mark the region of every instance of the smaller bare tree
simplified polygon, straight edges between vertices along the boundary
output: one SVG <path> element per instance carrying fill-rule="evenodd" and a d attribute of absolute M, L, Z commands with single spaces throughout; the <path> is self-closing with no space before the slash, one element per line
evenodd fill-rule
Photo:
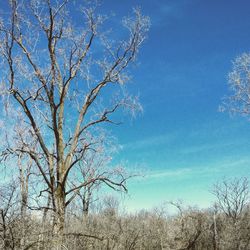
<path fill-rule="evenodd" d="M 12 180 L 10 185 L 5 184 L 0 187 L 0 202 L 1 200 L 0 207 L 0 249 L 6 250 L 9 249 L 15 249 L 15 244 L 16 242 L 15 237 L 15 233 L 13 232 L 15 220 L 17 217 L 15 206 L 17 205 L 18 198 L 17 197 L 17 187 L 14 181 L 13 183 Z"/>
<path fill-rule="evenodd" d="M 249 200 L 249 190 L 248 179 L 246 178 L 235 178 L 231 180 L 224 180 L 223 182 L 215 184 L 212 193 L 216 196 L 217 200 L 217 205 L 220 210 L 224 212 L 227 217 L 232 219 L 235 222 L 239 219 L 242 214 L 243 210 L 247 207 Z"/>

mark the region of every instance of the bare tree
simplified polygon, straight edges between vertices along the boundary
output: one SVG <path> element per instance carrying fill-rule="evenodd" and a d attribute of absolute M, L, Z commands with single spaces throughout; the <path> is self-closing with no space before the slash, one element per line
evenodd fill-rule
<path fill-rule="evenodd" d="M 19 175 L 20 189 L 20 213 L 22 225 L 21 226 L 21 235 L 20 246 L 20 250 L 24 250 L 26 245 L 26 240 L 27 220 L 28 220 L 27 215 L 28 204 L 29 188 L 29 181 L 31 172 L 32 162 L 30 158 L 26 159 L 22 159 L 22 155 L 19 155 L 18 158 Z"/>
<path fill-rule="evenodd" d="M 103 180 L 98 180 L 92 183 L 90 180 L 98 178 L 98 176 L 107 176 L 109 179 L 116 180 L 116 182 L 122 181 L 123 177 L 129 178 L 134 175 L 127 173 L 123 167 L 119 165 L 114 166 L 110 167 L 112 159 L 112 155 L 116 152 L 118 147 L 115 143 L 111 143 L 112 139 L 110 139 L 109 147 L 109 153 L 105 148 L 104 141 L 93 151 L 86 152 L 85 155 L 84 160 L 80 162 L 76 168 L 76 172 L 74 177 L 74 181 L 69 184 L 70 188 L 74 188 L 82 183 L 87 182 L 88 184 L 81 189 L 76 190 L 75 194 L 78 198 L 83 215 L 84 219 L 89 213 L 90 207 L 94 202 L 98 200 L 97 194 L 103 184 L 107 184 L 108 186 L 116 191 L 119 191 L 119 187 L 111 185 L 102 181 Z M 126 192 L 126 188 L 124 185 L 124 189 Z M 74 199 L 74 196 L 71 197 Z"/>
<path fill-rule="evenodd" d="M 100 28 L 107 17 L 95 14 L 97 7 L 75 6 L 82 11 L 76 14 L 80 16 L 81 22 L 76 22 L 69 11 L 71 2 L 67 0 L 55 1 L 30 0 L 26 1 L 11 0 L 9 17 L 4 16 L 0 21 L 0 51 L 5 74 L 1 75 L 1 88 L 7 99 L 11 104 L 14 112 L 21 112 L 30 131 L 31 141 L 23 141 L 20 134 L 19 143 L 13 150 L 27 155 L 32 159 L 44 181 L 45 188 L 44 192 L 48 192 L 52 200 L 52 207 L 54 218 L 54 238 L 53 249 L 60 249 L 63 245 L 63 241 L 65 218 L 65 210 L 68 204 L 76 197 L 75 193 L 91 183 L 102 182 L 110 186 L 125 189 L 126 176 L 120 175 L 119 180 L 112 180 L 105 172 L 72 187 L 70 179 L 78 164 L 83 161 L 86 153 L 90 150 L 94 150 L 99 141 L 97 126 L 104 123 L 114 123 L 111 118 L 112 114 L 122 107 L 128 108 L 133 111 L 140 108 L 135 98 L 127 94 L 124 85 L 129 79 L 126 69 L 135 59 L 149 27 L 149 19 L 142 15 L 138 9 L 134 10 L 134 17 L 123 18 L 123 24 L 128 32 L 120 33 L 124 39 L 116 41 L 114 34 L 107 31 L 102 33 Z M 33 147 L 34 143 L 38 146 Z"/>
<path fill-rule="evenodd" d="M 234 60 L 233 65 L 232 71 L 229 73 L 228 80 L 229 85 L 230 89 L 230 94 L 223 99 L 223 103 L 220 107 L 220 111 L 228 111 L 232 114 L 239 114 L 247 117 L 250 113 L 250 53 L 244 53 L 239 56 Z"/>
<path fill-rule="evenodd" d="M 249 194 L 248 179 L 246 178 L 240 178 L 238 179 L 236 178 L 232 180 L 224 180 L 223 182 L 215 184 L 212 193 L 216 196 L 217 200 L 217 204 L 218 208 L 224 212 L 227 217 L 232 219 L 235 223 L 238 220 L 241 215 L 243 211 L 247 206 L 249 201 Z"/>
<path fill-rule="evenodd" d="M 204 214 L 196 208 L 189 207 L 187 210 L 183 205 L 181 201 L 174 202 L 172 201 L 168 203 L 176 207 L 179 213 L 178 217 L 177 217 L 172 229 L 174 234 L 174 238 L 170 237 L 170 239 L 169 244 L 171 248 L 180 250 L 184 250 L 195 249 L 198 244 L 200 238 L 203 233 L 204 230 L 205 232 L 204 225 Z"/>
<path fill-rule="evenodd" d="M 1 186 L 0 193 L 0 202 L 1 200 L 0 207 L 0 237 L 1 241 L 0 245 L 1 249 L 7 250 L 10 249 L 15 249 L 15 244 L 16 242 L 15 237 L 13 232 L 14 226 L 15 228 L 14 222 L 17 217 L 18 216 L 16 211 L 17 199 L 17 187 L 14 182 L 10 181 L 13 182 L 9 185 L 7 185 Z"/>
<path fill-rule="evenodd" d="M 32 173 L 33 161 L 28 154 L 26 154 L 20 151 L 20 147 L 28 141 L 31 148 L 35 149 L 36 144 L 32 143 L 34 141 L 30 135 L 30 128 L 24 122 L 22 114 L 17 113 L 8 114 L 9 122 L 5 122 L 5 126 L 1 128 L 1 134 L 5 137 L 1 144 L 2 151 L 0 155 L 0 160 L 1 164 L 7 165 L 4 170 L 4 174 L 8 176 L 12 172 L 16 183 L 11 185 L 16 185 L 17 192 L 19 192 L 19 204 L 18 208 L 20 208 L 19 214 L 20 216 L 20 250 L 25 249 L 26 245 L 26 241 L 28 222 L 29 193 L 29 190 L 32 186 L 30 182 L 31 177 Z M 12 120 L 18 121 L 18 123 L 12 124 Z M 11 110 L 9 106 L 7 110 L 8 113 Z M 39 181 L 35 177 L 33 181 Z"/>

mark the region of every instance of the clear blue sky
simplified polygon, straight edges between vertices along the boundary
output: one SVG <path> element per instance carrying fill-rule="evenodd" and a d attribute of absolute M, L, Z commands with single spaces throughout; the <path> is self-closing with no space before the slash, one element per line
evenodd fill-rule
<path fill-rule="evenodd" d="M 131 180 L 128 184 L 129 193 L 124 202 L 128 210 L 154 207 L 165 201 L 183 199 L 186 203 L 203 207 L 210 205 L 213 198 L 209 191 L 215 181 L 220 180 L 224 177 L 241 176 L 249 176 L 250 170 L 250 122 L 241 117 L 230 118 L 228 114 L 217 112 L 222 97 L 228 93 L 227 76 L 231 68 L 233 59 L 241 53 L 250 51 L 250 0 L 244 0 L 103 0 L 103 4 L 100 9 L 104 13 L 116 12 L 115 20 L 131 13 L 132 7 L 140 6 L 144 14 L 150 16 L 152 23 L 148 38 L 141 51 L 139 58 L 139 65 L 132 70 L 133 80 L 129 87 L 132 93 L 139 93 L 144 110 L 143 114 L 133 121 L 125 119 L 123 125 L 112 127 L 112 131 L 123 148 L 114 160 L 114 164 L 121 161 L 130 169 L 143 173 L 145 177 Z"/>
<path fill-rule="evenodd" d="M 125 203 L 129 210 L 154 207 L 166 200 L 183 199 L 186 203 L 203 207 L 210 205 L 213 198 L 209 191 L 215 181 L 220 180 L 224 177 L 241 176 L 249 176 L 250 170 L 250 122 L 241 117 L 230 118 L 229 114 L 219 113 L 218 108 L 222 97 L 228 93 L 227 76 L 231 68 L 233 59 L 241 53 L 250 51 L 250 2 L 246 0 L 212 0 L 208 1 L 192 0 L 143 0 L 113 1 L 105 0 L 102 9 L 106 11 L 113 10 L 118 15 L 127 15 L 133 6 L 141 6 L 143 13 L 150 16 L 152 24 L 149 36 L 141 51 L 139 59 L 140 65 L 133 72 L 133 82 L 130 87 L 130 91 L 138 92 L 144 108 L 143 114 L 133 121 L 128 121 L 113 130 L 123 148 L 116 160 L 122 159 L 131 168 L 138 168 L 147 176 L 129 182 L 129 197 L 125 199 Z"/>

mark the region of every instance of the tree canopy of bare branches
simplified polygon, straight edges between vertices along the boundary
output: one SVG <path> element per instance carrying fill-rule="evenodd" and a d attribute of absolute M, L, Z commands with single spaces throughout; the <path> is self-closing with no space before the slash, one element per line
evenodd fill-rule
<path fill-rule="evenodd" d="M 247 206 L 249 202 L 249 186 L 248 179 L 246 178 L 242 178 L 238 179 L 236 178 L 232 180 L 224 180 L 223 182 L 215 184 L 213 190 L 213 194 L 216 196 L 217 200 L 217 204 L 218 208 L 224 212 L 228 218 L 231 218 L 235 223 L 240 216 L 241 216 L 243 211 Z"/>
<path fill-rule="evenodd" d="M 149 26 L 149 19 L 141 14 L 139 9 L 135 9 L 132 16 L 122 19 L 124 30 L 119 34 L 121 38 L 115 39 L 117 35 L 108 30 L 102 29 L 107 19 L 104 15 L 96 14 L 98 6 L 90 6 L 86 5 L 79 7 L 79 2 L 74 6 L 72 2 L 67 0 L 53 1 L 31 0 L 27 1 L 11 0 L 8 11 L 0 20 L 0 52 L 3 70 L 1 74 L 1 94 L 10 113 L 22 114 L 20 123 L 25 124 L 25 131 L 29 136 L 29 141 L 20 130 L 15 134 L 15 141 L 8 148 L 5 154 L 21 153 L 32 159 L 43 180 L 45 190 L 52 199 L 52 209 L 54 213 L 54 225 L 55 247 L 63 245 L 65 209 L 78 191 L 91 183 L 102 182 L 111 187 L 125 189 L 126 178 L 121 171 L 114 180 L 105 172 L 99 173 L 72 185 L 70 179 L 80 162 L 85 161 L 86 152 L 98 150 L 98 146 L 102 141 L 99 124 L 115 123 L 111 115 L 123 107 L 133 111 L 141 108 L 136 98 L 127 94 L 125 85 L 129 80 L 129 75 L 126 70 L 135 59 L 142 44 L 146 37 Z M 80 9 L 79 13 L 72 13 L 71 9 Z"/>
<path fill-rule="evenodd" d="M 233 62 L 233 66 L 232 70 L 229 74 L 228 79 L 230 90 L 230 94 L 222 100 L 223 102 L 220 108 L 221 111 L 228 111 L 232 114 L 239 114 L 248 117 L 250 113 L 250 53 L 244 53 L 237 57 Z"/>

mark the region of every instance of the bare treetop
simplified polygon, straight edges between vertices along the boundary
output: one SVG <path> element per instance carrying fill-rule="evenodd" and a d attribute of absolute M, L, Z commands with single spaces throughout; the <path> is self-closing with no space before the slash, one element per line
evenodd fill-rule
<path fill-rule="evenodd" d="M 232 70 L 229 74 L 228 79 L 229 77 L 230 94 L 222 100 L 223 102 L 220 108 L 221 111 L 228 111 L 232 114 L 239 114 L 245 116 L 249 116 L 250 112 L 250 54 L 244 53 L 237 57 L 234 61 Z"/>

